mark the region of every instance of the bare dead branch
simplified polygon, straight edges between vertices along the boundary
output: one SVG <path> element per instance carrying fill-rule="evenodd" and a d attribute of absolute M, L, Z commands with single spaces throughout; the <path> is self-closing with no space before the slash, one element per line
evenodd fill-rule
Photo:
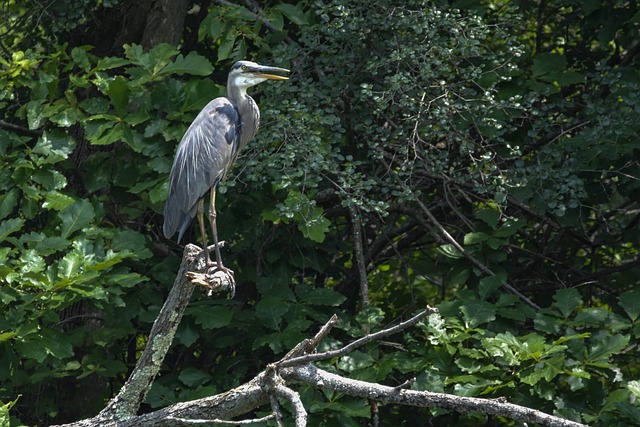
<path fill-rule="evenodd" d="M 327 389 L 346 394 L 371 399 L 382 402 L 420 407 L 435 407 L 454 410 L 462 413 L 477 412 L 491 415 L 502 416 L 515 420 L 528 423 L 536 423 L 544 426 L 555 427 L 586 427 L 585 425 L 550 415 L 536 410 L 494 399 L 487 399 L 457 396 L 448 394 L 400 389 L 373 383 L 345 378 L 320 369 L 313 365 L 309 364 L 288 369 L 282 371 L 283 378 L 307 383 L 323 389 Z"/>
<path fill-rule="evenodd" d="M 165 425 L 167 418 L 172 417 L 188 419 L 207 419 L 226 420 L 241 416 L 261 407 L 269 402 L 269 397 L 262 384 L 266 375 L 263 372 L 250 381 L 233 389 L 217 395 L 187 402 L 178 403 L 153 412 L 118 422 L 117 427 L 147 427 L 157 425 Z M 89 424 L 85 426 L 115 427 L 116 422 L 109 424 Z"/>
<path fill-rule="evenodd" d="M 278 427 L 284 427 L 281 410 L 278 402 L 277 397 L 275 394 L 270 394 L 270 402 L 273 413 L 275 417 L 276 421 Z"/>
<path fill-rule="evenodd" d="M 412 384 L 411 380 L 395 387 L 348 379 L 322 370 L 307 362 L 339 356 L 367 343 L 395 333 L 415 324 L 437 310 L 428 308 L 410 319 L 395 326 L 361 338 L 338 350 L 314 355 L 292 357 L 270 365 L 252 380 L 232 390 L 213 396 L 188 402 L 179 403 L 148 414 L 123 418 L 115 418 L 119 413 L 108 419 L 96 417 L 66 425 L 76 427 L 132 427 L 194 425 L 209 423 L 228 425 L 245 425 L 274 418 L 278 419 L 279 407 L 276 397 L 288 401 L 294 410 L 296 427 L 307 426 L 307 413 L 298 394 L 288 386 L 286 381 L 304 382 L 318 387 L 368 399 L 377 414 L 378 402 L 424 407 L 439 407 L 460 412 L 476 412 L 507 417 L 518 421 L 538 423 L 545 426 L 570 427 L 585 427 L 581 424 L 564 420 L 535 410 L 508 403 L 502 399 L 482 399 L 404 389 Z M 328 332 L 338 319 L 334 315 L 320 330 L 313 339 L 304 340 L 291 351 L 288 356 L 313 349 L 310 343 L 317 344 Z M 228 420 L 245 414 L 269 403 L 271 397 L 273 413 L 264 418 L 235 421 Z M 283 424 L 281 414 L 279 423 Z"/>
<path fill-rule="evenodd" d="M 153 325 L 144 351 L 129 378 L 116 397 L 112 399 L 98 416 L 107 419 L 124 419 L 135 416 L 158 372 L 172 341 L 194 289 L 193 285 L 187 280 L 186 275 L 188 271 L 204 267 L 203 257 L 198 258 L 201 249 L 193 245 L 187 245 L 184 250 L 181 266 L 169 295 Z"/>
<path fill-rule="evenodd" d="M 111 422 L 117 422 L 135 417 L 141 404 L 144 400 L 156 376 L 172 342 L 176 331 L 193 292 L 194 286 L 188 279 L 187 272 L 203 270 L 205 266 L 203 252 L 199 247 L 190 244 L 185 247 L 181 265 L 172 288 L 151 330 L 144 350 L 129 378 L 119 392 L 96 417 L 68 425 L 107 425 Z"/>
<path fill-rule="evenodd" d="M 281 383 L 275 387 L 275 391 L 277 396 L 284 399 L 290 403 L 294 411 L 295 425 L 297 427 L 305 427 L 307 424 L 307 413 L 301 400 L 299 394 Z"/>
<path fill-rule="evenodd" d="M 329 351 L 320 353 L 306 355 L 282 360 L 273 364 L 279 368 L 284 368 L 309 363 L 320 360 L 324 360 L 342 356 L 365 344 L 396 333 L 414 325 L 429 315 L 437 312 L 437 309 L 428 307 L 428 308 L 409 319 L 394 326 L 363 337 L 339 349 Z"/>
<path fill-rule="evenodd" d="M 320 342 L 325 338 L 336 323 L 337 323 L 338 319 L 337 315 L 334 314 L 325 325 L 323 325 L 316 335 L 312 338 L 308 344 L 310 349 L 315 349 Z"/>

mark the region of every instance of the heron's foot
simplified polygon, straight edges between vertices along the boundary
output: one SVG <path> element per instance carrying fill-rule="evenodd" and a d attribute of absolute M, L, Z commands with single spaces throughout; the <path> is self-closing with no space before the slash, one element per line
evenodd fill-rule
<path fill-rule="evenodd" d="M 227 291 L 230 293 L 231 298 L 233 298 L 235 294 L 235 280 L 233 271 L 215 262 L 207 262 L 204 272 L 186 272 L 186 276 L 190 280 L 192 284 L 199 286 L 206 289 L 207 296 L 211 296 L 215 293 Z"/>
<path fill-rule="evenodd" d="M 235 295 L 235 276 L 234 271 L 226 267 L 220 263 L 212 262 L 207 265 L 205 272 L 206 277 L 216 281 L 219 283 L 225 283 L 227 286 L 230 293 L 230 297 L 233 298 Z"/>
<path fill-rule="evenodd" d="M 206 268 L 205 271 L 207 275 L 212 275 L 215 273 L 220 271 L 232 277 L 234 277 L 234 271 L 226 267 L 221 263 L 209 260 L 206 264 Z"/>

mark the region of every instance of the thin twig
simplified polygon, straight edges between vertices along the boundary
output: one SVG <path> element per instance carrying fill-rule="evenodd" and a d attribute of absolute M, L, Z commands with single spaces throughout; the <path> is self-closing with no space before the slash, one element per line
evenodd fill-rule
<path fill-rule="evenodd" d="M 185 424 L 189 425 L 212 424 L 235 425 L 246 425 L 262 423 L 270 420 L 274 418 L 274 414 L 270 414 L 260 418 L 234 421 L 215 419 L 210 420 L 194 419 L 188 419 L 177 417 L 170 416 L 166 418 L 169 421 L 176 421 Z"/>
<path fill-rule="evenodd" d="M 310 349 L 315 349 L 320 342 L 325 338 L 337 322 L 339 317 L 334 313 L 331 318 L 323 326 L 309 342 L 308 345 Z"/>
<path fill-rule="evenodd" d="M 269 397 L 270 397 L 270 403 L 274 417 L 275 417 L 276 423 L 278 427 L 282 427 L 284 426 L 281 412 L 276 395 L 272 393 Z"/>
<path fill-rule="evenodd" d="M 4 120 L 0 120 L 0 127 L 11 131 L 29 136 L 36 137 L 42 134 L 42 130 L 33 130 L 26 128 L 22 126 L 11 123 Z"/>
<path fill-rule="evenodd" d="M 295 414 L 295 427 L 305 427 L 307 424 L 307 413 L 301 400 L 299 394 L 286 386 L 282 383 L 275 386 L 275 393 L 280 397 L 286 400 L 291 404 Z"/>
<path fill-rule="evenodd" d="M 324 360 L 342 356 L 365 344 L 396 333 L 412 326 L 431 314 L 437 312 L 437 309 L 429 307 L 406 321 L 402 322 L 397 325 L 365 336 L 339 349 L 329 351 L 320 353 L 312 354 L 281 360 L 273 365 L 279 368 L 282 368 L 314 362 L 320 360 Z"/>
<path fill-rule="evenodd" d="M 444 227 L 437 219 L 420 199 L 411 191 L 414 200 L 425 214 L 441 235 L 450 243 L 466 258 L 479 269 L 490 276 L 497 276 L 494 272 L 472 255 L 466 251 Z M 508 290 L 535 309 L 540 309 L 540 307 L 504 280 L 501 285 Z M 397 184 L 407 188 L 402 183 L 397 175 L 392 175 L 395 179 Z M 391 171 L 390 165 L 382 158 L 381 160 L 387 169 Z"/>
<path fill-rule="evenodd" d="M 466 258 L 485 274 L 492 276 L 497 276 L 493 271 L 464 249 L 455 239 L 442 225 L 424 204 L 418 197 L 413 198 L 424 213 L 425 213 L 431 222 L 436 228 L 445 238 L 449 242 Z M 508 283 L 509 282 L 503 281 L 502 286 L 508 290 L 535 309 L 540 309 L 540 307 Z"/>
<path fill-rule="evenodd" d="M 377 402 L 373 399 L 368 399 L 369 404 L 371 413 L 371 426 L 374 427 L 379 427 L 379 410 Z"/>
<path fill-rule="evenodd" d="M 262 11 L 257 5 L 252 5 L 251 9 L 258 9 L 254 10 L 246 9 L 253 14 L 254 19 L 261 22 L 267 29 L 275 33 L 283 33 L 283 31 L 279 30 L 271 24 L 271 23 L 268 19 L 261 15 Z M 213 3 L 221 6 L 234 7 L 240 7 L 240 6 L 229 1 L 225 0 L 213 0 Z M 284 39 L 287 43 L 297 45 L 295 41 L 288 36 L 285 35 Z"/>
<path fill-rule="evenodd" d="M 408 389 L 409 388 L 415 383 L 416 379 L 415 377 L 414 377 L 392 388 L 397 391 L 404 389 Z"/>

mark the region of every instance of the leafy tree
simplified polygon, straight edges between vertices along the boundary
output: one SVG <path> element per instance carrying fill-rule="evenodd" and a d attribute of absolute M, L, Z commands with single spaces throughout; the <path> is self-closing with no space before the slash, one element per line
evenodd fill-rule
<path fill-rule="evenodd" d="M 401 345 L 366 349 L 321 366 L 361 380 L 401 383 L 415 376 L 414 389 L 501 398 L 592 425 L 629 425 L 640 419 L 637 352 L 640 310 L 638 243 L 640 77 L 638 73 L 638 5 L 632 2 L 609 5 L 568 1 L 506 2 L 345 1 L 278 3 L 266 8 L 222 2 L 183 6 L 182 48 L 176 47 L 181 35 L 154 25 L 149 11 L 145 31 L 113 30 L 134 13 L 119 2 L 60 4 L 40 12 L 59 19 L 42 19 L 24 2 L 11 0 L 2 5 L 10 18 L 0 29 L 0 157 L 0 302 L 0 399 L 13 416 L 30 425 L 63 422 L 92 415 L 119 389 L 146 343 L 146 336 L 178 269 L 180 247 L 161 238 L 162 208 L 174 149 L 191 120 L 209 99 L 224 94 L 224 76 L 232 61 L 246 57 L 293 69 L 291 83 L 261 87 L 262 129 L 220 191 L 220 232 L 227 244 L 225 259 L 235 269 L 239 293 L 233 301 L 195 296 L 184 317 L 163 370 L 147 398 L 147 410 L 230 389 L 278 359 L 334 313 L 340 313 L 337 339 L 347 342 L 427 304 L 439 307 L 442 317 L 404 335 Z M 368 402 L 302 389 L 313 425 L 363 425 L 372 415 Z M 381 425 L 410 425 L 430 417 L 443 425 L 508 424 L 503 419 L 381 405 Z M 108 15 L 111 23 L 91 32 L 99 18 Z M 137 17 L 148 2 L 139 2 Z"/>

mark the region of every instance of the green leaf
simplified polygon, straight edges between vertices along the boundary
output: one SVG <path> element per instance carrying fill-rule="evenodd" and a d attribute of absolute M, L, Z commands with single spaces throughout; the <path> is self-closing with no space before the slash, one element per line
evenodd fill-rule
<path fill-rule="evenodd" d="M 465 266 L 453 266 L 448 275 L 448 280 L 451 285 L 464 285 L 467 281 L 471 273 L 471 270 Z"/>
<path fill-rule="evenodd" d="M 510 237 L 517 233 L 518 231 L 526 225 L 526 221 L 519 219 L 514 218 L 508 220 L 499 227 L 494 234 L 494 237 Z"/>
<path fill-rule="evenodd" d="M 44 194 L 45 201 L 42 208 L 59 211 L 64 209 L 74 203 L 74 199 L 71 197 L 59 192 L 55 191 L 51 191 Z"/>
<path fill-rule="evenodd" d="M 13 338 L 17 335 L 15 332 L 3 332 L 5 333 L 0 333 L 0 343 L 7 341 Z"/>
<path fill-rule="evenodd" d="M 11 418 L 9 412 L 12 407 L 17 403 L 19 399 L 22 395 L 18 394 L 15 400 L 6 403 L 0 402 L 0 427 L 11 427 Z"/>
<path fill-rule="evenodd" d="M 195 323 L 205 329 L 215 329 L 224 327 L 229 325 L 233 317 L 233 313 L 229 308 L 222 306 L 210 307 L 212 306 L 197 305 L 186 309 L 185 314 L 193 316 Z"/>
<path fill-rule="evenodd" d="M 561 289 L 557 291 L 553 297 L 557 307 L 560 311 L 566 320 L 577 308 L 581 306 L 583 302 L 581 297 L 577 289 L 573 288 L 566 289 Z"/>
<path fill-rule="evenodd" d="M 640 398 L 640 380 L 633 380 L 628 382 L 627 387 L 631 393 L 635 396 L 636 396 L 636 399 Z"/>
<path fill-rule="evenodd" d="M 443 244 L 437 248 L 438 252 L 449 258 L 454 259 L 459 259 L 463 257 L 462 253 L 453 245 L 451 244 Z"/>
<path fill-rule="evenodd" d="M 188 74 L 202 76 L 209 76 L 213 71 L 213 67 L 209 60 L 195 52 L 191 52 L 185 57 L 182 55 L 178 55 L 174 62 L 170 63 L 163 68 L 159 74 L 164 75 L 176 74 L 179 75 Z"/>
<path fill-rule="evenodd" d="M 49 118 L 50 121 L 62 127 L 70 127 L 75 124 L 79 122 L 83 117 L 83 113 L 74 106 L 62 110 L 61 111 L 51 115 Z"/>
<path fill-rule="evenodd" d="M 186 367 L 179 373 L 178 379 L 184 384 L 189 387 L 193 388 L 201 385 L 207 382 L 211 378 L 210 374 L 199 369 L 192 367 Z"/>
<path fill-rule="evenodd" d="M 479 281 L 478 290 L 481 299 L 485 299 L 494 292 L 499 289 L 506 280 L 506 273 L 502 272 L 494 275 L 494 276 L 485 277 Z"/>
<path fill-rule="evenodd" d="M 599 325 L 605 322 L 605 321 L 609 316 L 609 310 L 605 308 L 599 307 L 587 307 L 579 310 L 576 316 L 575 321 L 581 323 L 592 325 Z"/>
<path fill-rule="evenodd" d="M 484 380 L 479 383 L 472 382 L 464 383 L 460 381 L 477 381 L 479 377 L 469 375 L 462 377 L 457 377 L 450 379 L 456 382 L 454 389 L 455 394 L 459 396 L 470 397 L 476 396 L 482 393 L 490 383 Z"/>
<path fill-rule="evenodd" d="M 37 161 L 39 165 L 56 163 L 68 158 L 75 148 L 75 143 L 74 139 L 64 132 L 59 130 L 54 130 L 50 131 L 45 131 L 39 139 L 31 153 L 38 154 Z"/>
<path fill-rule="evenodd" d="M 188 348 L 194 343 L 198 340 L 201 328 L 188 321 L 182 321 L 177 329 L 175 337 L 176 341 L 182 344 Z"/>
<path fill-rule="evenodd" d="M 46 118 L 43 113 L 44 109 L 44 100 L 33 100 L 28 102 L 25 106 L 27 113 L 27 118 L 28 126 L 30 130 L 38 129 L 42 125 L 42 121 Z"/>
<path fill-rule="evenodd" d="M 307 25 L 308 21 L 302 9 L 295 5 L 287 3 L 279 3 L 276 7 L 279 11 L 296 25 Z"/>
<path fill-rule="evenodd" d="M 122 229 L 116 231 L 112 241 L 111 248 L 115 251 L 126 251 L 131 252 L 134 257 L 138 259 L 145 259 L 149 258 L 153 255 L 147 246 L 147 236 L 137 231 L 126 229 Z"/>
<path fill-rule="evenodd" d="M 92 144 L 97 145 L 108 145 L 112 144 L 117 141 L 120 141 L 124 139 L 125 131 L 125 127 L 123 123 L 118 123 L 109 130 L 106 130 L 102 136 L 96 139 L 91 140 Z M 109 125 L 113 125 L 112 123 Z"/>
<path fill-rule="evenodd" d="M 127 112 L 129 100 L 130 89 L 128 80 L 121 76 L 118 76 L 109 82 L 106 93 L 110 98 L 116 112 L 119 117 L 125 117 Z"/>
<path fill-rule="evenodd" d="M 75 64 L 80 68 L 87 70 L 90 68 L 90 63 L 88 55 L 85 49 L 78 47 L 74 47 L 71 52 L 71 56 Z"/>
<path fill-rule="evenodd" d="M 592 341 L 596 343 L 589 348 L 588 359 L 591 363 L 606 361 L 607 363 L 610 356 L 618 353 L 628 345 L 630 339 L 630 335 L 612 335 L 604 331 L 593 336 Z"/>
<path fill-rule="evenodd" d="M 267 18 L 273 27 L 274 28 L 279 31 L 282 31 L 284 27 L 284 21 L 282 13 L 279 12 L 275 9 L 271 9 L 268 14 Z"/>
<path fill-rule="evenodd" d="M 554 81 L 555 76 L 563 72 L 568 64 L 564 55 L 553 53 L 540 53 L 534 58 L 532 67 L 533 77 L 539 79 L 550 82 Z"/>
<path fill-rule="evenodd" d="M 521 371 L 517 375 L 523 383 L 534 386 L 536 384 L 542 379 L 544 375 L 543 371 L 538 367 L 539 363 L 528 367 Z"/>
<path fill-rule="evenodd" d="M 84 264 L 84 259 L 82 255 L 76 252 L 68 252 L 64 257 L 64 258 L 58 262 L 59 268 L 58 273 L 61 278 L 69 279 L 73 278 L 81 273 L 81 269 Z"/>
<path fill-rule="evenodd" d="M 542 363 L 543 363 L 543 367 L 541 371 L 542 376 L 547 382 L 551 382 L 556 376 L 564 372 L 564 368 L 565 358 L 563 354 L 557 354 L 556 356 L 549 358 L 545 358 Z"/>
<path fill-rule="evenodd" d="M 464 244 L 467 245 L 472 245 L 480 243 L 485 241 L 488 240 L 489 236 L 485 233 L 481 232 L 470 232 L 472 233 L 467 233 L 464 237 Z"/>
<path fill-rule="evenodd" d="M 495 230 L 500 219 L 501 215 L 499 211 L 490 207 L 486 206 L 478 210 L 474 211 L 474 216 L 484 222 L 488 225 Z"/>
<path fill-rule="evenodd" d="M 520 364 L 520 360 L 514 350 L 522 345 L 510 332 L 497 334 L 495 337 L 482 339 L 483 348 L 494 358 L 499 358 L 501 363 L 510 366 L 514 366 Z"/>
<path fill-rule="evenodd" d="M 25 339 L 16 341 L 15 346 L 22 356 L 26 358 L 35 360 L 39 363 L 43 362 L 47 356 L 52 356 L 57 359 L 63 359 L 74 355 L 69 337 L 60 332 L 49 329 L 46 333 L 30 334 Z"/>
<path fill-rule="evenodd" d="M 0 219 L 3 219 L 12 214 L 17 204 L 19 192 L 17 188 L 14 187 L 6 193 L 0 196 Z"/>
<path fill-rule="evenodd" d="M 496 309 L 493 305 L 483 301 L 476 301 L 472 300 L 470 301 L 466 301 L 461 305 L 460 310 L 462 311 L 465 322 L 465 326 L 468 328 L 474 328 L 482 324 L 495 320 Z"/>
<path fill-rule="evenodd" d="M 562 86 L 570 85 L 584 82 L 584 76 L 574 71 L 570 71 L 566 70 L 567 66 L 567 61 L 564 55 L 556 53 L 541 53 L 534 58 L 533 63 L 532 70 L 534 78 L 545 82 L 558 84 Z"/>
<path fill-rule="evenodd" d="M 63 250 L 67 248 L 70 242 L 67 240 L 59 236 L 53 236 L 49 237 L 45 237 L 36 244 L 35 248 L 38 253 L 43 256 L 47 256 L 56 252 Z"/>
<path fill-rule="evenodd" d="M 315 242 L 320 243 L 324 241 L 326 233 L 328 232 L 331 224 L 329 220 L 325 218 L 323 209 L 317 207 L 313 207 L 298 225 L 298 229 L 302 232 L 304 237 L 308 238 Z"/>
<path fill-rule="evenodd" d="M 619 305 L 623 308 L 625 312 L 632 322 L 635 322 L 640 316 L 640 290 L 636 289 L 621 293 L 618 298 Z"/>
<path fill-rule="evenodd" d="M 95 71 L 99 71 L 108 70 L 125 66 L 131 64 L 127 59 L 116 57 L 105 57 L 99 59 L 95 67 Z"/>
<path fill-rule="evenodd" d="M 300 302 L 310 305 L 338 306 L 345 301 L 346 297 L 339 293 L 331 289 L 325 288 L 315 288 L 310 286 L 298 285 L 295 290 Z"/>
<path fill-rule="evenodd" d="M 20 218 L 11 218 L 0 223 L 0 242 L 3 242 L 9 235 L 22 229 L 22 227 L 24 224 L 24 220 Z"/>
<path fill-rule="evenodd" d="M 268 296 L 266 296 L 256 304 L 255 316 L 263 321 L 265 326 L 277 330 L 282 318 L 289 310 L 289 304 L 283 303 L 279 298 Z"/>
<path fill-rule="evenodd" d="M 223 39 L 221 43 L 218 48 L 218 60 L 219 62 L 229 58 L 231 54 L 235 40 L 235 34 L 231 34 L 227 33 Z"/>
<path fill-rule="evenodd" d="M 82 199 L 77 201 L 72 205 L 59 212 L 58 215 L 62 222 L 60 231 L 63 238 L 66 239 L 77 230 L 79 230 L 89 224 L 95 217 L 95 212 L 91 203 L 86 200 Z"/>
<path fill-rule="evenodd" d="M 364 369 L 372 365 L 374 361 L 372 356 L 366 353 L 356 350 L 341 358 L 338 363 L 338 368 L 346 372 L 351 373 L 355 371 Z"/>
<path fill-rule="evenodd" d="M 371 330 L 380 325 L 384 320 L 384 311 L 378 307 L 368 306 L 357 312 L 356 319 L 357 323 L 367 330 Z"/>
<path fill-rule="evenodd" d="M 602 407 L 600 410 L 601 414 L 606 412 L 615 411 L 620 403 L 629 401 L 629 390 L 625 389 L 618 389 L 614 390 L 608 394 Z"/>
<path fill-rule="evenodd" d="M 260 335 L 256 338 L 252 344 L 252 350 L 255 350 L 264 346 L 267 346 L 276 354 L 280 353 L 286 349 L 283 342 L 281 332 L 278 332 L 273 333 Z"/>
<path fill-rule="evenodd" d="M 203 34 L 208 31 L 208 35 L 210 36 L 214 43 L 216 43 L 222 34 L 227 32 L 230 25 L 230 23 L 224 22 L 217 16 L 212 15 L 214 14 L 209 14 L 202 23 L 200 30 Z M 210 22 L 206 25 L 209 18 Z"/>

